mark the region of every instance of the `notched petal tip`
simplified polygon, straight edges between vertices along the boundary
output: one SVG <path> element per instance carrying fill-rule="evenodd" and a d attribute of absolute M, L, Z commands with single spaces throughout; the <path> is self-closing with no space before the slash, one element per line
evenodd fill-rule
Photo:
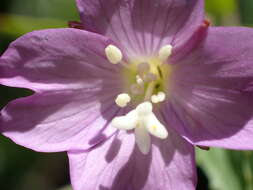
<path fill-rule="evenodd" d="M 210 149 L 210 147 L 206 146 L 200 146 L 198 145 L 196 146 L 202 150 L 209 151 Z"/>
<path fill-rule="evenodd" d="M 207 20 L 203 20 L 201 24 L 197 27 L 194 33 L 189 37 L 187 41 L 176 48 L 174 55 L 174 61 L 176 62 L 181 59 L 187 55 L 202 44 L 206 38 L 207 36 L 210 24 L 211 23 Z"/>
<path fill-rule="evenodd" d="M 84 29 L 84 27 L 81 22 L 77 21 L 68 21 L 68 27 L 70 28 L 83 29 Z"/>
<path fill-rule="evenodd" d="M 211 24 L 209 20 L 205 19 L 202 24 L 201 26 L 205 28 L 208 28 Z"/>

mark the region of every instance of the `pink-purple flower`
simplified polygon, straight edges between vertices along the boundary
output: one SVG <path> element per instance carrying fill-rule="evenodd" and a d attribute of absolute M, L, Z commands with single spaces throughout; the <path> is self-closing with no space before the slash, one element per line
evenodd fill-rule
<path fill-rule="evenodd" d="M 77 0 L 77 5 L 80 12 L 82 25 L 72 23 L 80 29 L 51 29 L 32 32 L 23 36 L 12 43 L 0 59 L 0 83 L 4 85 L 32 89 L 35 93 L 31 96 L 11 101 L 1 112 L 0 125 L 2 134 L 10 138 L 16 143 L 37 151 L 47 152 L 68 151 L 72 184 L 75 190 L 190 190 L 196 188 L 196 176 L 194 154 L 194 146 L 212 146 L 236 149 L 252 149 L 253 145 L 252 121 L 253 107 L 253 30 L 245 27 L 209 27 L 209 23 L 204 18 L 204 0 Z"/>

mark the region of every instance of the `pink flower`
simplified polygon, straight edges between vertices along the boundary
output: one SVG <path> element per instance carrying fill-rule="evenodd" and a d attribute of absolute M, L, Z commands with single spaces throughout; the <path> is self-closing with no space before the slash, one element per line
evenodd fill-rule
<path fill-rule="evenodd" d="M 181 190 L 196 189 L 196 176 L 193 145 L 204 146 L 215 146 L 236 149 L 253 149 L 252 130 L 253 96 L 252 91 L 253 65 L 253 29 L 238 27 L 210 27 L 203 15 L 203 0 L 77 0 L 83 26 L 78 24 L 78 27 L 86 30 L 72 29 L 55 29 L 32 32 L 14 41 L 0 59 L 0 83 L 8 86 L 28 88 L 34 91 L 34 95 L 12 101 L 1 112 L 0 128 L 3 134 L 19 144 L 37 151 L 47 152 L 68 151 L 72 184 L 75 190 L 162 190 L 166 189 Z"/>

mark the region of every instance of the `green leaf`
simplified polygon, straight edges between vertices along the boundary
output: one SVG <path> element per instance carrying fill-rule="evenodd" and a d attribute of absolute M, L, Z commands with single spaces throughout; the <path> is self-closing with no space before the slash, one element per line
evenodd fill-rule
<path fill-rule="evenodd" d="M 58 19 L 46 18 L 38 18 L 27 16 L 16 15 L 10 14 L 6 14 L 4 15 L 0 15 L 0 25 L 1 23 L 0 31 L 1 33 L 16 36 L 20 36 L 26 33 L 36 30 L 51 28 L 58 28 L 67 27 L 67 21 Z"/>
<path fill-rule="evenodd" d="M 208 177 L 208 178 L 210 182 L 211 189 L 216 190 L 245 190 L 242 185 L 240 181 L 240 177 L 236 171 L 236 169 L 233 164 L 230 157 L 229 152 L 226 150 L 213 148 L 208 151 L 198 150 L 196 150 L 197 158 L 197 162 L 200 167 L 201 167 Z"/>
<path fill-rule="evenodd" d="M 253 1 L 251 0 L 242 0 L 238 1 L 240 13 L 241 21 L 243 25 L 245 25 L 252 26 L 253 22 Z"/>
<path fill-rule="evenodd" d="M 25 15 L 30 16 L 43 18 L 44 17 L 48 18 L 61 19 L 65 19 L 66 21 L 71 20 L 79 20 L 79 14 L 77 10 L 76 5 L 74 0 L 25 0 L 19 1 L 21 0 L 14 0 L 14 3 L 11 4 L 8 11 L 13 14 Z"/>
<path fill-rule="evenodd" d="M 64 187 L 57 190 L 72 190 L 72 187 L 70 186 L 66 186 Z"/>
<path fill-rule="evenodd" d="M 206 5 L 206 8 L 208 12 L 221 16 L 227 15 L 228 14 L 232 14 L 236 11 L 237 5 L 236 1 L 234 0 L 207 0 L 205 1 Z"/>

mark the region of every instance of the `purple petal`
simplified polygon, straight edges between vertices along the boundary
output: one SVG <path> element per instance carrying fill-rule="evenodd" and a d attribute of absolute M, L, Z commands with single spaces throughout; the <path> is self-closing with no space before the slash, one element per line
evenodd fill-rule
<path fill-rule="evenodd" d="M 0 83 L 9 86 L 29 88 L 36 91 L 35 95 L 13 101 L 1 111 L 0 125 L 0 129 L 3 134 L 19 144 L 38 151 L 62 151 L 72 149 L 88 149 L 112 135 L 116 131 L 107 124 L 117 114 L 118 110 L 114 102 L 115 97 L 122 91 L 122 86 L 120 74 L 120 66 L 113 65 L 107 61 L 104 55 L 104 49 L 110 41 L 108 39 L 96 34 L 75 29 L 53 29 L 34 32 L 26 35 L 13 42 L 0 59 L 0 67 L 1 71 L 0 78 Z"/>
<path fill-rule="evenodd" d="M 91 189 L 94 190 L 144 190 L 163 190 L 168 189 L 179 190 L 194 190 L 196 181 L 195 171 L 194 154 L 192 146 L 186 142 L 180 137 L 172 132 L 165 141 L 154 139 L 151 152 L 147 155 L 143 155 L 135 145 L 134 134 L 127 134 L 123 132 L 113 137 L 104 143 L 89 152 L 69 152 L 71 178 L 72 184 L 75 190 Z"/>
<path fill-rule="evenodd" d="M 113 97 L 109 94 L 96 94 L 91 92 L 79 91 L 75 93 L 63 92 L 58 92 L 51 92 L 38 94 L 28 97 L 19 99 L 12 102 L 5 108 L 1 112 L 2 116 L 0 119 L 1 132 L 18 144 L 39 151 L 47 152 L 58 151 L 63 151 L 71 149 L 87 150 L 112 135 L 116 130 L 109 125 L 109 123 L 114 116 L 116 116 L 119 110 L 114 104 L 112 100 Z"/>
<path fill-rule="evenodd" d="M 253 82 L 253 30 L 249 28 L 229 27 L 230 28 L 218 27 L 209 29 L 208 36 L 204 44 L 198 49 L 194 51 L 182 61 L 175 65 L 172 78 L 171 95 L 171 100 L 167 105 L 166 114 L 175 129 L 192 143 L 203 146 L 215 146 L 236 149 L 253 149 L 253 117 L 253 90 L 252 86 Z"/>
<path fill-rule="evenodd" d="M 1 72 L 0 79 L 0 83 L 9 86 L 28 88 L 38 91 L 75 89 L 88 88 L 95 86 L 91 83 L 101 83 L 105 80 L 115 86 L 119 86 L 120 72 L 119 73 L 120 66 L 115 66 L 108 62 L 104 54 L 104 49 L 110 42 L 110 40 L 102 36 L 81 30 L 73 29 L 51 29 L 49 30 L 45 30 L 33 32 L 23 36 L 12 43 L 0 59 L 0 66 Z"/>
<path fill-rule="evenodd" d="M 169 44 L 175 44 L 182 43 L 188 39 L 199 25 L 200 25 L 204 18 L 203 14 L 204 8 L 203 9 L 204 0 L 121 0 L 76 0 L 81 15 L 81 19 L 86 29 L 103 34 L 111 38 L 116 42 L 117 42 L 123 47 L 127 54 L 132 56 L 151 55 L 158 52 L 158 50 L 162 45 Z"/>

